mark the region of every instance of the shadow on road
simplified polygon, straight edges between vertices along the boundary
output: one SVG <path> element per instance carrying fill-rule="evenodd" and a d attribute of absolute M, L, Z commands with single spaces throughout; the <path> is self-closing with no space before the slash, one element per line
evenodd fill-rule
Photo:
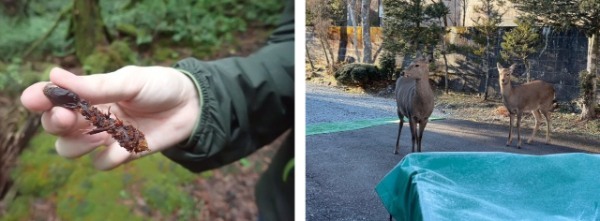
<path fill-rule="evenodd" d="M 388 220 L 388 214 L 374 191 L 375 186 L 410 150 L 410 133 L 406 124 L 403 130 L 400 143 L 400 155 L 393 155 L 398 127 L 397 123 L 384 125 L 343 132 L 306 136 L 306 158 L 307 162 L 306 175 L 306 216 L 308 220 Z M 545 130 L 538 131 L 538 136 L 532 145 L 524 144 L 521 150 L 516 148 L 516 137 L 513 141 L 513 146 L 505 146 L 507 139 L 508 125 L 504 126 L 451 119 L 446 120 L 430 122 L 425 130 L 422 149 L 426 152 L 437 151 L 480 151 L 507 152 L 525 154 L 551 154 L 592 151 L 600 147 L 600 139 L 574 137 L 570 135 L 552 134 L 554 144 L 548 145 L 542 143 Z M 523 140 L 531 135 L 531 129 L 522 129 Z"/>

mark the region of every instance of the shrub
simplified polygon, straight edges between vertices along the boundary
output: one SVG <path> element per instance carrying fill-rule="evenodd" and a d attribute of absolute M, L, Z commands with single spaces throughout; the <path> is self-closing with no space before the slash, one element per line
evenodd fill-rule
<path fill-rule="evenodd" d="M 385 51 L 382 55 L 381 60 L 380 58 L 379 66 L 381 74 L 388 80 L 392 80 L 395 72 L 395 65 L 396 67 L 395 60 L 395 54 L 391 52 Z"/>
<path fill-rule="evenodd" d="M 367 64 L 347 64 L 339 69 L 335 72 L 334 76 L 338 82 L 344 85 L 360 86 L 364 87 L 376 81 L 384 80 L 384 77 L 376 66 Z"/>

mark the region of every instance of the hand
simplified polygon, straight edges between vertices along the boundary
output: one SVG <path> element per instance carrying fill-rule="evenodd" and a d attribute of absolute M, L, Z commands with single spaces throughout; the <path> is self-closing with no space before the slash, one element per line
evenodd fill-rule
<path fill-rule="evenodd" d="M 125 149 L 106 132 L 90 135 L 84 132 L 91 130 L 90 122 L 86 120 L 78 113 L 62 107 L 54 107 L 50 101 L 43 93 L 43 87 L 49 82 L 39 82 L 28 87 L 21 96 L 21 102 L 28 109 L 35 112 L 43 112 L 42 119 L 42 126 L 47 132 L 58 136 L 56 143 L 56 149 L 59 155 L 68 158 L 76 158 L 89 153 L 101 145 L 107 145 L 104 150 L 93 156 L 94 166 L 101 170 L 108 170 L 116 167 L 130 160 L 166 149 L 190 137 L 200 113 L 198 93 L 191 79 L 173 68 L 165 67 L 148 67 L 128 66 L 111 73 L 86 76 L 77 76 L 65 70 L 58 68 L 51 69 L 50 79 L 54 84 L 70 90 L 100 109 L 103 113 L 107 113 L 109 107 L 113 118 L 116 116 L 127 124 L 131 124 L 144 133 L 150 150 L 142 153 L 134 154 L 129 152 Z"/>

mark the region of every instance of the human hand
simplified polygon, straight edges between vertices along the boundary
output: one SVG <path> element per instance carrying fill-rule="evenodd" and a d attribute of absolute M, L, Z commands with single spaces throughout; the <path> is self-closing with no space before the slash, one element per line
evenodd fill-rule
<path fill-rule="evenodd" d="M 52 69 L 50 73 L 50 81 L 59 86 L 70 90 L 100 109 L 103 113 L 107 113 L 109 106 L 112 116 L 116 116 L 127 124 L 133 125 L 144 133 L 150 151 L 134 154 L 129 152 L 124 148 L 106 132 L 90 135 L 84 132 L 90 129 L 90 122 L 78 113 L 62 107 L 54 107 L 50 101 L 43 93 L 43 88 L 49 82 L 39 82 L 28 87 L 21 95 L 21 102 L 28 109 L 35 112 L 42 112 L 42 126 L 47 132 L 58 136 L 56 143 L 56 149 L 59 155 L 68 158 L 76 158 L 91 152 L 96 148 L 102 145 L 106 145 L 105 149 L 93 156 L 94 166 L 101 170 L 108 170 L 133 159 L 169 148 L 186 139 L 190 136 L 199 117 L 200 110 L 198 94 L 192 81 L 186 76 L 173 68 L 156 66 L 150 67 L 127 66 L 111 73 L 82 76 L 77 76 L 65 70 L 58 68 Z"/>

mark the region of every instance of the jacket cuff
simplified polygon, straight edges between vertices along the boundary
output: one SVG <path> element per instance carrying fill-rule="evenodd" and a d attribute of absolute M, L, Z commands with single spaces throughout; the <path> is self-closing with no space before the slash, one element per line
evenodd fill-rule
<path fill-rule="evenodd" d="M 195 123 L 194 128 L 192 132 L 190 137 L 187 140 L 180 143 L 175 146 L 182 149 L 189 149 L 189 147 L 193 147 L 199 140 L 199 136 L 193 136 L 197 134 L 198 134 L 200 123 L 202 120 L 200 116 L 197 121 Z M 199 115 L 202 116 L 203 110 L 203 97 L 204 97 L 202 89 L 199 82 L 198 81 L 189 71 L 183 69 L 177 68 L 175 69 L 179 71 L 188 77 L 194 84 L 196 88 L 198 94 L 199 104 L 199 108 L 200 112 Z"/>
<path fill-rule="evenodd" d="M 221 129 L 220 122 L 216 121 L 218 113 L 218 104 L 213 93 L 211 93 L 211 82 L 213 77 L 210 73 L 211 66 L 209 62 L 202 61 L 192 58 L 187 58 L 177 63 L 174 68 L 179 70 L 193 81 L 196 87 L 199 96 L 200 114 L 190 138 L 172 147 L 162 151 L 163 155 L 183 166 L 191 171 L 198 172 L 207 168 L 199 168 L 199 162 L 203 161 L 218 152 L 218 147 L 223 146 L 226 139 L 226 133 Z"/>

